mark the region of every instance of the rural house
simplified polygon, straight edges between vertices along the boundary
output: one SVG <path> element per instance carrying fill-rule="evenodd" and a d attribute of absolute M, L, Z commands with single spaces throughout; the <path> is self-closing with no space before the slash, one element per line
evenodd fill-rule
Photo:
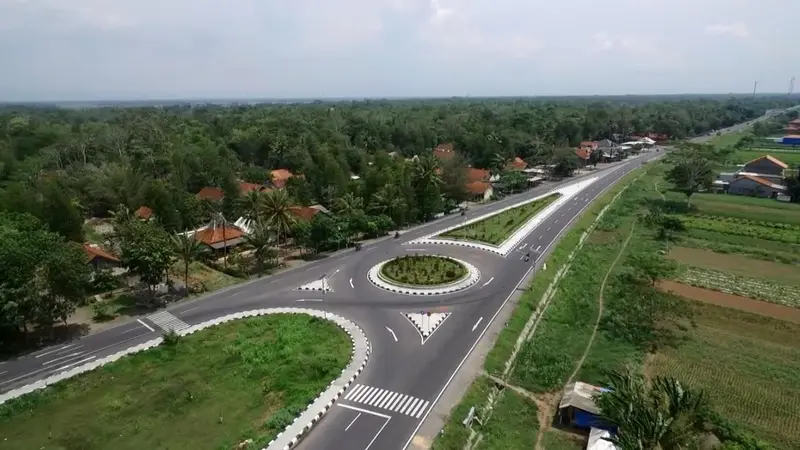
<path fill-rule="evenodd" d="M 578 165 L 582 168 L 587 166 L 590 158 L 591 152 L 588 148 L 580 148 L 575 151 L 578 161 Z"/>
<path fill-rule="evenodd" d="M 229 249 L 238 245 L 244 241 L 244 232 L 237 227 L 230 225 L 207 225 L 191 232 L 190 235 L 214 251 Z"/>
<path fill-rule="evenodd" d="M 605 439 L 616 433 L 616 427 L 605 422 L 600 417 L 600 411 L 593 398 L 607 390 L 587 383 L 579 382 L 572 382 L 565 387 L 559 406 L 556 420 L 560 426 L 589 431 L 587 450 L 616 450 L 615 446 Z"/>
<path fill-rule="evenodd" d="M 527 164 L 524 160 L 519 157 L 515 157 L 514 159 L 507 164 L 506 169 L 508 170 L 512 170 L 521 171 L 527 168 Z"/>
<path fill-rule="evenodd" d="M 153 217 L 153 213 L 152 209 L 146 206 L 140 206 L 134 213 L 134 217 L 135 217 L 140 220 L 146 221 L 152 218 Z"/>
<path fill-rule="evenodd" d="M 283 189 L 287 186 L 288 180 L 296 176 L 300 177 L 300 175 L 293 174 L 290 170 L 286 169 L 277 169 L 270 172 L 271 176 L 271 184 L 277 189 Z"/>
<path fill-rule="evenodd" d="M 114 271 L 121 268 L 121 260 L 95 243 L 83 243 L 83 248 L 87 258 L 87 263 L 90 264 L 94 271 L 106 270 L 106 269 Z"/>
<path fill-rule="evenodd" d="M 740 174 L 740 176 L 729 182 L 727 192 L 734 195 L 743 195 L 770 198 L 777 198 L 779 194 L 786 194 L 786 187 L 780 184 L 777 184 L 767 179 L 748 174 Z"/>
<path fill-rule="evenodd" d="M 223 200 L 224 194 L 222 189 L 217 187 L 204 187 L 196 194 L 196 198 L 214 202 Z M 263 192 L 270 190 L 266 185 L 246 182 L 239 182 L 240 193 L 243 195 L 253 191 Z"/>
<path fill-rule="evenodd" d="M 473 182 L 468 182 L 465 186 L 466 189 L 471 201 L 480 202 L 489 200 L 493 195 L 493 187 L 489 182 L 485 181 L 471 181 Z"/>

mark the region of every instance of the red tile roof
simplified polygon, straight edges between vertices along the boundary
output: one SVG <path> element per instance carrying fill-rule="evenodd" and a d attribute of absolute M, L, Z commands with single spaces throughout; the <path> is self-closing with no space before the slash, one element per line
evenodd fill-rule
<path fill-rule="evenodd" d="M 450 159 L 455 156 L 455 152 L 454 147 L 452 143 L 444 143 L 439 145 L 433 149 L 433 156 L 440 160 L 445 160 Z"/>
<path fill-rule="evenodd" d="M 488 181 L 490 177 L 490 173 L 488 170 L 482 169 L 471 168 L 467 168 L 467 178 L 468 182 L 483 181 Z"/>
<path fill-rule="evenodd" d="M 741 179 L 748 179 L 755 182 L 760 184 L 774 189 L 776 185 L 776 184 L 760 177 L 753 176 L 749 175 L 742 175 L 731 182 L 735 182 Z"/>
<path fill-rule="evenodd" d="M 589 159 L 590 155 L 590 152 L 585 148 L 580 148 L 575 151 L 575 154 L 580 158 L 585 160 Z"/>
<path fill-rule="evenodd" d="M 215 187 L 204 187 L 195 195 L 199 199 L 214 201 L 220 201 L 224 196 L 222 189 Z"/>
<path fill-rule="evenodd" d="M 271 171 L 272 184 L 277 188 L 281 189 L 285 188 L 287 181 L 291 178 L 295 176 L 290 170 L 286 169 L 276 169 Z"/>
<path fill-rule="evenodd" d="M 258 192 L 263 191 L 269 189 L 265 185 L 261 184 L 245 182 L 241 182 L 239 183 L 241 193 L 244 194 L 254 191 Z"/>
<path fill-rule="evenodd" d="M 194 234 L 194 238 L 205 244 L 210 246 L 242 237 L 245 234 L 237 228 L 229 226 L 211 227 L 211 226 L 202 230 L 198 231 Z M 223 237 L 223 228 L 224 230 L 224 240 Z"/>
<path fill-rule="evenodd" d="M 105 250 L 96 244 L 88 243 L 84 243 L 83 248 L 87 256 L 87 261 L 90 262 L 96 258 L 99 258 L 115 262 L 120 262 L 119 258 L 118 258 Z"/>
<path fill-rule="evenodd" d="M 789 168 L 789 165 L 778 159 L 770 155 L 766 155 L 755 159 L 745 164 L 745 166 L 746 166 L 752 163 L 762 160 L 767 160 L 778 166 L 782 167 L 784 169 Z"/>
<path fill-rule="evenodd" d="M 134 213 L 135 217 L 146 220 L 148 219 L 152 216 L 153 212 L 149 207 L 145 206 L 141 206 Z"/>
<path fill-rule="evenodd" d="M 485 194 L 485 192 L 491 188 L 490 184 L 484 181 L 474 181 L 466 184 L 465 186 L 468 192 L 474 195 L 481 195 Z"/>
<path fill-rule="evenodd" d="M 321 211 L 315 208 L 304 206 L 292 206 L 289 211 L 299 219 L 305 221 L 311 221 L 315 215 Z"/>
<path fill-rule="evenodd" d="M 507 165 L 511 168 L 518 170 L 523 170 L 527 167 L 527 163 L 519 157 L 516 157 Z"/>
<path fill-rule="evenodd" d="M 598 147 L 598 143 L 597 142 L 589 141 L 582 141 L 581 143 L 580 141 L 579 147 L 584 148 L 590 148 L 594 149 Z"/>
<path fill-rule="evenodd" d="M 800 118 L 796 119 L 795 119 L 789 122 L 790 125 L 800 125 Z"/>

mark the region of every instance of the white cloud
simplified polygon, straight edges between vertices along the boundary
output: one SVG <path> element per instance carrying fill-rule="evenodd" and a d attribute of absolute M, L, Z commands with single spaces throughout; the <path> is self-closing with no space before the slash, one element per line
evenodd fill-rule
<path fill-rule="evenodd" d="M 714 24 L 706 27 L 706 33 L 710 35 L 716 35 L 731 36 L 741 38 L 746 38 L 750 36 L 750 30 L 744 23 L 733 23 L 731 24 Z"/>

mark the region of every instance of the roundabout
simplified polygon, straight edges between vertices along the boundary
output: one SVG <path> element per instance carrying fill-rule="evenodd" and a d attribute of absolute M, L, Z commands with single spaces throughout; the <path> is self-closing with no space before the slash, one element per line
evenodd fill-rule
<path fill-rule="evenodd" d="M 465 261 L 442 255 L 410 255 L 397 257 L 380 263 L 372 267 L 368 273 L 368 280 L 378 288 L 397 293 L 409 295 L 442 295 L 464 290 L 476 284 L 480 279 L 481 275 L 479 270 L 473 265 Z"/>

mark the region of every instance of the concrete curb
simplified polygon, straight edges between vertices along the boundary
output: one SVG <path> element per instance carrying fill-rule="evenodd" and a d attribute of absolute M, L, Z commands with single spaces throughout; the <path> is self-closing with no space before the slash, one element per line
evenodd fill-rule
<path fill-rule="evenodd" d="M 180 330 L 177 334 L 184 336 L 237 319 L 274 314 L 305 314 L 333 321 L 349 335 L 353 344 L 351 361 L 339 377 L 330 384 L 300 415 L 262 450 L 287 450 L 297 445 L 300 441 L 344 393 L 366 366 L 370 356 L 371 347 L 363 330 L 349 320 L 337 315 L 323 311 L 302 308 L 284 307 L 251 310 L 229 314 Z M 0 395 L 0 404 L 83 373 L 91 371 L 126 356 L 156 347 L 164 342 L 162 336 L 86 364 L 72 368 L 41 380 Z"/>
<path fill-rule="evenodd" d="M 333 292 L 326 278 L 325 278 L 321 280 L 316 280 L 310 283 L 305 284 L 296 288 L 296 290 L 305 291 Z"/>
<path fill-rule="evenodd" d="M 416 327 L 422 337 L 425 338 L 429 337 L 452 313 L 437 313 L 430 316 L 433 320 L 428 323 L 428 330 L 426 331 L 423 323 L 424 319 L 423 317 L 424 313 L 403 313 L 406 318 Z"/>
<path fill-rule="evenodd" d="M 409 242 L 403 245 L 419 245 L 430 244 L 459 246 L 487 251 L 506 257 L 518 244 L 555 211 L 572 198 L 577 195 L 589 185 L 601 178 L 600 176 L 592 176 L 568 185 L 553 189 L 544 194 L 518 202 L 493 212 L 476 217 L 459 224 L 450 226 Z M 533 216 L 522 226 L 513 233 L 500 245 L 491 245 L 473 241 L 442 238 L 436 237 L 448 232 L 486 219 L 557 193 L 561 193 L 561 197 Z"/>
<path fill-rule="evenodd" d="M 377 287 L 395 293 L 409 295 L 427 296 L 434 295 L 443 295 L 461 291 L 470 287 L 477 283 L 481 277 L 480 271 L 473 265 L 462 260 L 447 256 L 441 255 L 426 255 L 450 259 L 462 264 L 467 270 L 468 274 L 465 278 L 449 285 L 444 286 L 427 288 L 421 287 L 411 287 L 394 284 L 384 280 L 380 273 L 383 266 L 393 260 L 386 260 L 372 267 L 368 272 L 367 276 L 370 282 Z"/>

